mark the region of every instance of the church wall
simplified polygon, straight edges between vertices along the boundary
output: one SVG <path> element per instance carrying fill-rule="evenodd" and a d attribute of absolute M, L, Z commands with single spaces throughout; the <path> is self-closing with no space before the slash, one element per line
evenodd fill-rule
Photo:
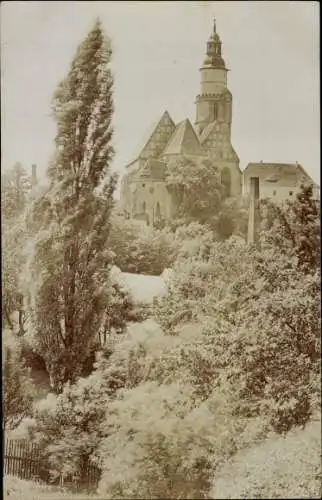
<path fill-rule="evenodd" d="M 224 170 L 222 169 L 227 168 L 230 170 L 231 180 L 231 196 L 233 197 L 237 197 L 241 195 L 242 189 L 242 175 L 240 171 L 238 162 L 224 161 L 225 162 L 220 162 L 219 165 L 220 170 Z"/>
<path fill-rule="evenodd" d="M 242 175 L 240 171 L 238 162 L 228 161 L 218 161 L 220 162 L 216 162 L 220 171 L 222 171 L 227 168 L 230 172 L 231 183 L 230 196 L 235 197 L 237 197 L 241 195 L 242 189 Z"/>
<path fill-rule="evenodd" d="M 158 219 L 158 210 L 162 218 L 171 219 L 173 211 L 173 207 L 172 198 L 168 191 L 164 182 L 144 180 L 140 180 L 140 182 L 135 182 L 132 191 L 128 206 L 132 207 L 129 212 L 133 218 L 134 218 L 140 214 L 146 213 L 148 215 L 149 223 L 152 224 Z"/>
<path fill-rule="evenodd" d="M 229 132 L 218 125 L 218 130 L 215 129 L 213 132 L 203 145 L 204 149 L 217 167 L 221 170 L 225 168 L 229 169 L 231 178 L 231 196 L 235 197 L 240 195 L 242 191 L 242 175 L 239 166 L 239 161 L 232 147 L 229 136 Z"/>

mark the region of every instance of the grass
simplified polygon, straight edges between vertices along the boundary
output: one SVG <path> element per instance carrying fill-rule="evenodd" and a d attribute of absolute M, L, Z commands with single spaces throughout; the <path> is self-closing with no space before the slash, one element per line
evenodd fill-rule
<path fill-rule="evenodd" d="M 73 494 L 59 487 L 53 487 L 32 481 L 23 480 L 9 475 L 4 478 L 3 491 L 3 496 L 4 500 L 78 500 L 104 500 L 96 495 L 91 495 Z"/>

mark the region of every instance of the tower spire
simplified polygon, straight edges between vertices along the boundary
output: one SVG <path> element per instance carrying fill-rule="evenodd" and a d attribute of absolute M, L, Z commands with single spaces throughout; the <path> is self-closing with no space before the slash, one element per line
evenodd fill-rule
<path fill-rule="evenodd" d="M 219 35 L 217 31 L 216 18 L 212 16 L 212 23 L 211 32 L 206 44 L 206 53 L 200 70 L 201 74 L 201 90 L 196 99 L 196 123 L 199 134 L 209 124 L 215 121 L 223 123 L 227 126 L 229 136 L 230 131 L 232 108 L 231 95 L 227 87 L 227 74 L 228 70 L 222 55 L 222 43 Z"/>
<path fill-rule="evenodd" d="M 216 68 L 221 68 L 226 69 L 225 62 L 222 56 L 222 43 L 219 35 L 216 28 L 216 19 L 214 16 L 213 21 L 213 31 L 209 38 L 207 42 L 206 49 L 206 57 L 204 61 L 204 65 L 210 66 Z"/>

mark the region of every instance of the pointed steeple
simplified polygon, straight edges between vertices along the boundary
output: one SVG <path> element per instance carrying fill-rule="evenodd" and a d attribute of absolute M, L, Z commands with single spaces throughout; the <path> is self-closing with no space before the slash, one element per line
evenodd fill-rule
<path fill-rule="evenodd" d="M 216 19 L 214 16 L 213 23 L 213 33 L 216 34 Z"/>
<path fill-rule="evenodd" d="M 207 42 L 206 51 L 206 57 L 204 61 L 204 65 L 209 66 L 215 68 L 226 68 L 224 60 L 222 56 L 222 43 L 219 35 L 216 28 L 216 18 L 214 18 L 213 23 L 213 32 L 210 36 Z"/>

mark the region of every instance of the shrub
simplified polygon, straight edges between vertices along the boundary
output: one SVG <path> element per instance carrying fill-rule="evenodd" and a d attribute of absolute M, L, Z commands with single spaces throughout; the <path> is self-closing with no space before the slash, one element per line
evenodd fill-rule
<path fill-rule="evenodd" d="M 91 462 L 91 455 L 95 451 L 100 439 L 99 423 L 104 418 L 108 397 L 98 373 L 94 373 L 85 379 L 81 378 L 73 385 L 66 384 L 62 393 L 57 397 L 51 394 L 36 406 L 34 413 L 34 424 L 29 430 L 31 439 L 39 446 L 43 458 L 49 465 L 51 475 L 53 479 L 61 476 L 65 478 L 82 477 L 82 472 Z"/>
<path fill-rule="evenodd" d="M 320 422 L 311 422 L 304 430 L 298 429 L 289 433 L 285 437 L 273 436 L 268 440 L 239 452 L 234 458 L 226 463 L 215 475 L 213 488 L 211 492 L 211 498 L 257 499 L 262 498 L 321 498 L 321 435 Z"/>
<path fill-rule="evenodd" d="M 237 431 L 236 422 L 229 414 L 225 400 L 218 394 L 214 394 L 212 402 L 202 404 L 194 397 L 194 392 L 187 382 L 184 386 L 175 383 L 166 386 L 148 382 L 130 390 L 120 392 L 119 398 L 110 405 L 107 419 L 105 424 L 107 436 L 100 448 L 100 454 L 103 459 L 103 472 L 98 492 L 106 498 L 188 498 L 206 498 L 213 472 L 213 460 L 214 454 L 218 457 L 230 456 L 234 448 L 234 437 Z"/>
<path fill-rule="evenodd" d="M 128 272 L 152 275 L 160 275 L 164 269 L 171 266 L 176 255 L 176 248 L 170 235 L 164 230 L 158 230 L 152 227 L 143 226 L 132 220 L 127 220 L 120 216 L 114 215 L 112 221 L 108 244 L 115 255 L 114 260 L 114 264 L 124 272 Z"/>

